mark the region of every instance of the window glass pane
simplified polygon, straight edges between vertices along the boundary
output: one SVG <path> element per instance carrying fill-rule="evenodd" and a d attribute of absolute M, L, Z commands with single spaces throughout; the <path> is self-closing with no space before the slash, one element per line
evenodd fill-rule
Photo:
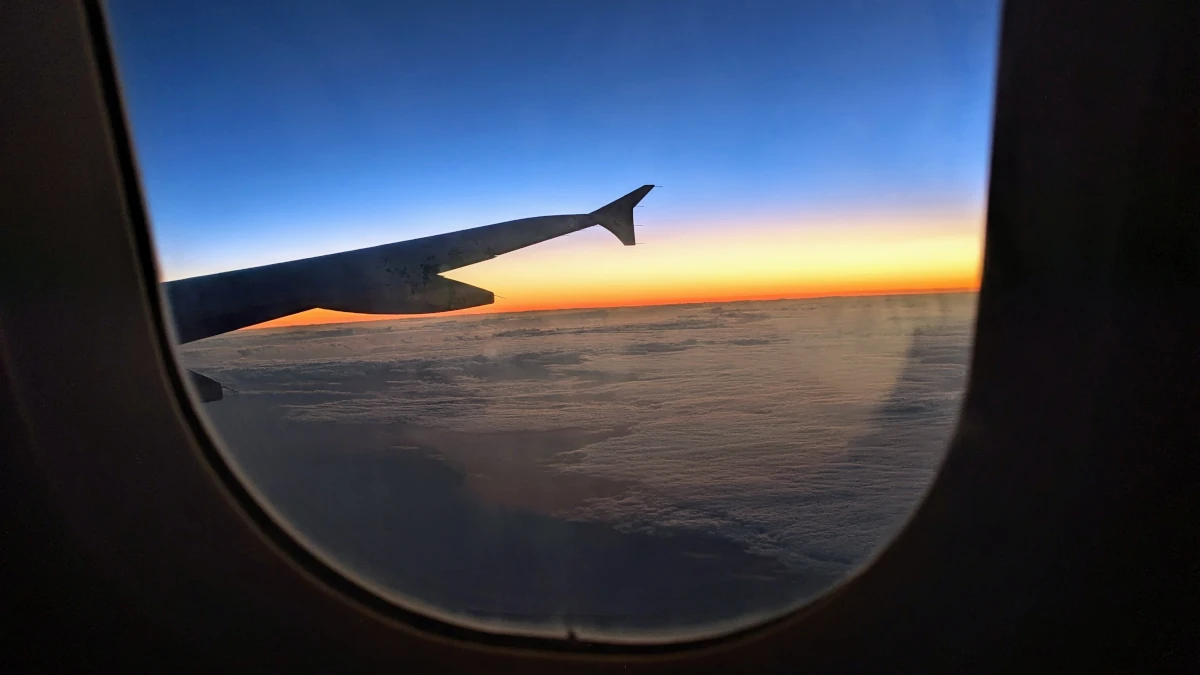
<path fill-rule="evenodd" d="M 980 266 L 998 10 L 995 2 L 382 2 L 116 2 L 109 16 L 178 349 L 226 459 L 279 522 L 334 568 L 398 604 L 483 629 L 602 640 L 684 639 L 741 626 L 790 610 L 828 589 L 869 560 L 909 518 L 936 473 L 956 419 L 966 375 Z M 567 215 L 453 235 L 466 228 L 554 214 Z"/>

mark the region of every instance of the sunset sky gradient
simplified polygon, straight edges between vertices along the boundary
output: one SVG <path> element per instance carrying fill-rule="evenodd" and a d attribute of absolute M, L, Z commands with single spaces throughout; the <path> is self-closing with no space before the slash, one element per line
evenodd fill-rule
<path fill-rule="evenodd" d="M 639 247 L 625 248 L 597 227 L 445 275 L 492 290 L 498 302 L 477 312 L 975 288 L 979 275 L 998 17 L 998 2 L 850 0 L 841 3 L 660 1 L 564 2 L 299 2 L 178 3 L 114 0 L 109 14 L 163 277 L 173 279 L 374 245 L 528 216 L 590 211 L 644 183 L 660 184 L 637 211 Z M 380 318 L 315 311 L 288 318 L 275 325 Z"/>

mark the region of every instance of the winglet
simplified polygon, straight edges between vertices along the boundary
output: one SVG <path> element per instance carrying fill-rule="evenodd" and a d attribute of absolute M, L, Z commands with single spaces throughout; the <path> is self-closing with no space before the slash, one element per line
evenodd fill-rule
<path fill-rule="evenodd" d="M 589 214 L 598 223 L 614 234 L 625 246 L 631 246 L 636 244 L 634 232 L 633 209 L 655 186 L 651 185 L 645 185 Z"/>

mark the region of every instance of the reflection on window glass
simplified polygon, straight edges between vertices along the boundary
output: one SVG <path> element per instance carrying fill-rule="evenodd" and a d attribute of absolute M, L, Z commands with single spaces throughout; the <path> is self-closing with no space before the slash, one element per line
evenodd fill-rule
<path fill-rule="evenodd" d="M 313 551 L 353 580 L 405 606 L 483 629 L 614 640 L 683 638 L 746 625 L 811 600 L 865 563 L 912 514 L 938 468 L 962 398 L 978 282 L 998 7 L 993 2 L 388 2 L 164 3 L 117 0 L 110 18 L 182 367 L 187 367 L 227 458 L 266 507 Z"/>

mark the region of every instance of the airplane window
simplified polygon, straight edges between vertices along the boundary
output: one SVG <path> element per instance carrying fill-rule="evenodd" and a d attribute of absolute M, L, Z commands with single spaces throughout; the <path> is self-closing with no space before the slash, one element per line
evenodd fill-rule
<path fill-rule="evenodd" d="M 167 3 L 115 0 L 108 10 L 179 361 L 226 460 L 277 522 L 334 569 L 401 606 L 482 630 L 613 641 L 688 639 L 753 624 L 804 604 L 866 564 L 913 512 L 938 469 L 962 400 L 979 276 L 998 15 L 997 2 L 859 0 L 839 3 L 761 2 L 269 2 Z"/>

